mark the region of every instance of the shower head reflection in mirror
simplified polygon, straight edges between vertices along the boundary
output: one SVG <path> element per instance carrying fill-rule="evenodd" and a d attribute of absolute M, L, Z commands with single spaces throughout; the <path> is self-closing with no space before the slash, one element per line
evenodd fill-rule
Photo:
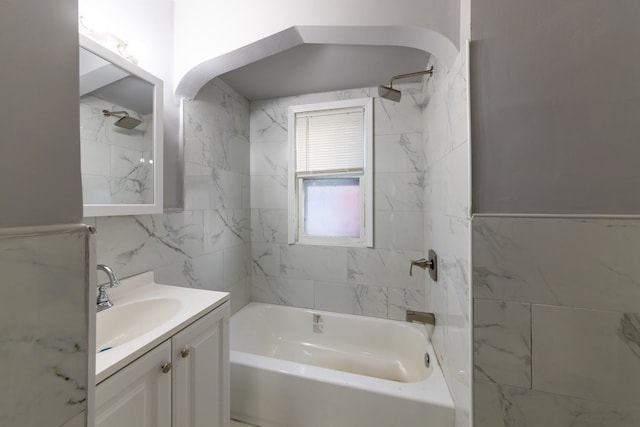
<path fill-rule="evenodd" d="M 133 129 L 143 122 L 137 119 L 130 116 L 128 112 L 124 111 L 113 111 L 103 110 L 103 115 L 108 117 L 110 116 L 121 117 L 113 125 L 126 129 Z"/>
<path fill-rule="evenodd" d="M 162 166 L 163 148 L 163 130 L 162 109 L 163 81 L 92 39 L 80 34 L 79 59 L 80 124 L 82 185 L 85 217 L 100 216 L 150 214 L 163 212 Z"/>

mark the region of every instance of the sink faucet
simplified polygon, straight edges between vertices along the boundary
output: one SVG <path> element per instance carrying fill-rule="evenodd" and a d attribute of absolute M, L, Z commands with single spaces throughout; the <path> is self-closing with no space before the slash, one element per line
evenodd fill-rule
<path fill-rule="evenodd" d="M 98 286 L 97 307 L 97 312 L 104 310 L 113 306 L 113 304 L 110 300 L 106 292 L 106 288 L 114 288 L 120 285 L 120 283 L 117 277 L 113 271 L 109 266 L 101 264 L 97 264 L 97 269 L 106 273 L 109 279 L 109 283 Z"/>

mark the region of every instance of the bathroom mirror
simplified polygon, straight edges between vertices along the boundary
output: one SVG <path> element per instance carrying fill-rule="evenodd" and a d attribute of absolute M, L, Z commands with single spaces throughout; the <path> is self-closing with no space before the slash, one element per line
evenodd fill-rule
<path fill-rule="evenodd" d="M 162 81 L 158 78 L 83 35 L 80 35 L 79 59 L 81 156 L 82 186 L 85 217 L 161 213 L 163 209 L 162 168 L 163 148 Z"/>

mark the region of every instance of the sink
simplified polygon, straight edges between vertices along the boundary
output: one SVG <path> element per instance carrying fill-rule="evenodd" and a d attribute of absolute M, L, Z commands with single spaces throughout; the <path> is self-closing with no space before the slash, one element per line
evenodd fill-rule
<path fill-rule="evenodd" d="M 116 305 L 97 314 L 96 329 L 96 349 L 98 353 L 104 352 L 135 339 L 167 322 L 181 310 L 182 303 L 177 299 L 169 298 L 154 298 L 134 301 L 119 305 Z"/>
<path fill-rule="evenodd" d="M 120 280 L 120 286 L 108 290 L 109 296 L 114 306 L 96 313 L 96 349 L 95 360 L 96 384 L 100 382 L 163 342 L 198 318 L 229 300 L 229 295 L 223 292 L 166 285 L 156 283 L 153 272 L 147 272 Z"/>

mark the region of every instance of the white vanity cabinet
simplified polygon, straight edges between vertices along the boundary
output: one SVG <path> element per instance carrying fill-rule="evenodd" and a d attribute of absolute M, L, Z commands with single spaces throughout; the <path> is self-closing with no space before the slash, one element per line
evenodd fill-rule
<path fill-rule="evenodd" d="M 96 390 L 95 427 L 229 427 L 230 411 L 229 378 L 229 303 L 225 302 L 221 306 L 199 318 L 158 345 L 97 385 Z"/>
<path fill-rule="evenodd" d="M 176 335 L 172 339 L 173 368 L 172 377 L 173 427 L 228 427 L 230 417 L 229 364 L 229 303 L 210 313 Z"/>
<path fill-rule="evenodd" d="M 171 427 L 171 373 L 169 363 L 171 359 L 171 342 L 166 341 L 130 364 L 98 385 L 96 389 L 95 427 Z"/>

